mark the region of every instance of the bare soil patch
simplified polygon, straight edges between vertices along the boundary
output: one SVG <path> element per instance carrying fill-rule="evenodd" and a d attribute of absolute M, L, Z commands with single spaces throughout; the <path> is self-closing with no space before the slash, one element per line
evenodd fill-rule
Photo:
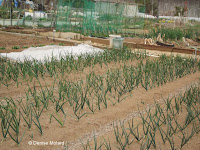
<path fill-rule="evenodd" d="M 52 41 L 54 40 L 43 37 L 35 37 L 34 35 L 32 36 L 28 36 L 17 34 L 13 35 L 15 34 L 4 33 L 0 33 L 0 47 L 6 49 L 0 49 L 0 53 L 18 52 L 20 52 L 29 47 L 33 47 L 42 46 L 46 45 L 57 44 L 57 45 L 61 43 L 62 42 L 54 41 Z M 14 47 L 15 45 L 17 48 L 16 50 Z M 66 45 L 68 44 L 63 44 Z"/>

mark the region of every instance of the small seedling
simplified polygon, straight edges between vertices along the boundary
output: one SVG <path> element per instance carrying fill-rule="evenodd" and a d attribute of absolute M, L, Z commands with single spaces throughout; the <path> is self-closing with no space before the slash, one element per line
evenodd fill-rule
<path fill-rule="evenodd" d="M 32 131 L 31 135 L 29 135 L 32 141 L 33 139 L 33 133 Z"/>
<path fill-rule="evenodd" d="M 0 47 L 0 50 L 5 50 L 7 48 L 3 47 Z"/>
<path fill-rule="evenodd" d="M 20 47 L 18 46 L 13 46 L 12 49 L 20 49 Z"/>
<path fill-rule="evenodd" d="M 59 46 L 64 46 L 64 43 L 59 43 Z"/>
<path fill-rule="evenodd" d="M 42 47 L 46 45 L 43 45 L 39 44 L 38 47 Z"/>
<path fill-rule="evenodd" d="M 22 48 L 28 48 L 28 46 L 22 46 Z"/>

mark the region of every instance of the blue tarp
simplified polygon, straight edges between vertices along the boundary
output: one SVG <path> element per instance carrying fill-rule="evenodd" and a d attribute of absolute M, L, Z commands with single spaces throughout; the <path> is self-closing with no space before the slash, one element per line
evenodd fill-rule
<path fill-rule="evenodd" d="M 18 5 L 17 0 L 14 0 L 15 7 L 19 6 Z M 0 0 L 0 7 L 2 4 L 3 0 Z"/>

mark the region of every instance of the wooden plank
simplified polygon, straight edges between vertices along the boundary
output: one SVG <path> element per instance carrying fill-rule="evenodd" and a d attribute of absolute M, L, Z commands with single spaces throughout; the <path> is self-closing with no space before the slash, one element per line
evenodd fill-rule
<path fill-rule="evenodd" d="M 189 54 L 195 54 L 195 50 L 193 49 L 186 49 L 178 48 L 174 48 L 173 47 L 172 52 L 182 53 Z M 200 55 L 200 51 L 197 51 L 197 55 Z"/>
<path fill-rule="evenodd" d="M 143 49 L 151 50 L 155 50 L 169 52 L 183 53 L 188 54 L 195 54 L 195 50 L 193 49 L 176 48 L 172 47 L 162 46 L 151 45 L 141 44 L 137 44 L 129 42 L 124 42 L 124 46 L 126 46 L 130 48 Z M 197 55 L 200 55 L 200 51 L 197 51 Z"/>
<path fill-rule="evenodd" d="M 110 40 L 109 39 L 105 39 L 92 37 L 84 37 L 84 40 L 88 40 L 92 42 L 93 43 L 97 43 L 105 45 L 110 45 Z"/>

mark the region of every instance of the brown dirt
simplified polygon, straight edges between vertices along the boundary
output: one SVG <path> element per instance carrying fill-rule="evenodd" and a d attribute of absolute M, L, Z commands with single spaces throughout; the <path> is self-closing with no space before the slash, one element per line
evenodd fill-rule
<path fill-rule="evenodd" d="M 40 122 L 43 130 L 43 135 L 40 135 L 35 125 L 30 130 L 26 130 L 24 122 L 20 127 L 20 131 L 22 135 L 24 130 L 26 131 L 25 135 L 19 147 L 14 142 L 10 137 L 0 143 L 0 150 L 6 150 L 10 149 L 14 150 L 18 149 L 23 150 L 31 149 L 34 150 L 61 149 L 64 147 L 60 146 L 56 146 L 50 145 L 46 146 L 30 145 L 27 142 L 32 141 L 31 137 L 33 134 L 33 141 L 42 142 L 56 141 L 61 142 L 69 143 L 69 149 L 80 149 L 80 138 L 84 140 L 90 139 L 92 133 L 95 129 L 100 134 L 99 139 L 103 136 L 113 139 L 113 135 L 109 135 L 111 131 L 112 123 L 118 120 L 129 120 L 138 109 L 143 110 L 153 104 L 155 100 L 157 101 L 161 99 L 162 97 L 166 97 L 171 94 L 176 94 L 180 89 L 198 81 L 200 76 L 200 72 L 186 76 L 180 79 L 177 79 L 172 82 L 165 84 L 162 86 L 153 88 L 153 89 L 146 91 L 141 87 L 134 89 L 125 100 L 120 103 L 113 105 L 109 104 L 107 109 L 103 108 L 99 111 L 97 111 L 93 114 L 89 114 L 85 116 L 78 121 L 70 116 L 70 111 L 67 107 L 65 108 L 68 112 L 66 122 L 62 128 L 53 118 L 51 124 L 49 114 L 53 113 L 55 108 L 51 107 L 43 112 L 40 118 Z M 15 43 L 19 44 L 19 46 L 26 44 L 30 41 L 30 45 L 35 44 L 44 44 L 52 41 L 47 40 L 42 41 L 41 38 L 30 37 L 22 36 L 5 34 L 5 40 L 0 32 L 0 38 L 8 48 L 9 52 L 13 51 L 11 47 L 16 45 Z M 3 99 L 3 97 L 11 97 L 16 100 L 17 98 L 25 96 L 25 92 L 28 87 L 28 83 L 32 87 L 33 82 L 25 82 L 18 87 L 13 83 L 8 89 L 1 85 L 0 88 L 0 99 Z M 81 73 L 77 72 L 73 72 L 67 76 L 72 80 L 76 80 L 82 78 L 87 74 L 93 70 L 96 74 L 104 74 L 108 69 L 115 68 L 119 68 L 121 64 L 111 63 L 109 66 L 101 68 L 97 65 L 92 69 L 88 67 Z M 200 135 L 195 135 L 187 146 L 190 149 L 199 149 L 200 147 L 198 139 L 200 138 Z M 45 80 L 41 80 L 42 87 L 48 87 L 52 85 L 53 79 L 48 76 L 45 76 Z M 129 149 L 137 149 L 139 145 L 134 146 Z M 39 85 L 36 85 L 38 89 L 40 89 Z M 0 141 L 2 140 L 2 136 L 0 136 Z M 131 62 L 127 62 L 128 65 Z M 193 141 L 196 144 L 192 144 Z M 1 130 L 0 135 L 2 135 Z M 12 46 L 9 44 L 13 44 Z M 22 49 L 18 50 L 21 51 Z"/>
<path fill-rule="evenodd" d="M 113 106 L 111 105 L 108 106 L 108 109 L 104 109 L 104 108 L 99 111 L 97 111 L 93 114 L 89 114 L 85 116 L 78 121 L 68 115 L 65 125 L 62 127 L 54 120 L 50 123 L 48 114 L 52 114 L 53 108 L 44 111 L 41 116 L 40 120 L 43 130 L 43 135 L 39 134 L 34 125 L 30 132 L 28 129 L 19 147 L 8 137 L 6 140 L 1 143 L 1 150 L 8 149 L 50 149 L 61 148 L 61 146 L 33 146 L 28 145 L 28 141 L 32 141 L 30 137 L 33 132 L 33 140 L 41 142 L 54 141 L 63 141 L 71 143 L 70 147 L 72 148 L 75 142 L 75 149 L 80 149 L 80 147 L 76 147 L 77 141 L 79 141 L 79 138 L 84 139 L 85 136 L 92 133 L 94 129 L 97 130 L 104 126 L 110 124 L 112 127 L 112 122 L 118 120 L 122 120 L 130 116 L 131 114 L 139 109 L 142 110 L 154 103 L 154 100 L 158 100 L 169 95 L 169 94 L 174 92 L 181 88 L 191 84 L 191 83 L 199 80 L 200 72 L 187 76 L 181 79 L 178 79 L 173 82 L 165 84 L 161 87 L 157 87 L 152 89 L 147 92 L 142 88 L 140 87 L 136 89 L 132 92 L 130 97 L 120 103 Z M 19 88 L 15 87 L 9 89 L 7 95 L 14 97 L 20 97 L 24 95 L 24 90 L 28 87 L 25 85 Z M 4 87 L 0 87 L 1 88 L 1 96 L 5 94 L 6 89 L 2 89 Z M 48 78 L 47 81 L 42 83 L 43 86 L 49 82 Z M 24 129 L 24 123 L 20 128 Z M 198 138 L 199 136 L 195 137 Z M 104 133 L 107 134 L 107 132 Z"/>
<path fill-rule="evenodd" d="M 0 48 L 5 47 L 5 50 L 2 50 L 0 49 L 0 53 L 18 52 L 22 51 L 27 48 L 23 48 L 23 46 L 25 46 L 29 47 L 42 45 L 59 44 L 63 42 L 54 41 L 51 39 L 44 38 L 42 37 L 28 36 L 16 34 L 2 33 L 0 31 Z M 20 48 L 18 49 L 13 49 L 14 46 L 18 46 Z M 65 45 L 67 45 L 66 43 Z"/>
<path fill-rule="evenodd" d="M 160 99 L 151 97 L 151 92 L 148 93 L 150 102 L 145 106 L 141 109 L 141 107 L 138 107 L 139 110 L 131 111 L 133 112 L 129 114 L 124 118 L 118 119 L 113 121 L 98 129 L 81 137 L 82 142 L 81 144 L 81 142 L 77 139 L 75 142 L 69 143 L 69 148 L 74 149 L 79 149 L 83 146 L 82 145 L 83 142 L 85 145 L 89 142 L 91 147 L 94 148 L 94 133 L 96 138 L 97 143 L 98 147 L 106 138 L 106 142 L 110 142 L 113 149 L 113 144 L 118 145 L 116 141 L 116 137 L 114 133 L 113 126 L 118 128 L 121 134 L 122 133 L 121 126 L 123 124 L 125 128 L 129 128 L 129 123 L 131 124 L 133 119 L 133 122 L 135 127 L 140 124 L 142 124 L 142 121 L 140 117 L 140 113 L 142 113 L 146 118 L 146 111 L 147 113 L 149 109 L 152 112 L 154 112 L 155 103 L 151 103 L 151 99 L 153 99 L 163 108 L 165 104 L 164 100 L 173 98 L 175 96 L 179 96 L 180 93 L 182 93 L 186 92 L 189 88 L 190 87 L 196 85 L 200 85 L 199 80 L 198 80 L 188 84 L 182 85 L 183 87 L 179 89 L 179 86 L 175 89 L 168 95 L 168 89 L 166 94 L 162 94 L 160 95 Z M 199 139 L 200 135 L 198 134 L 192 137 L 189 141 L 182 149 L 186 150 L 189 149 L 193 150 L 194 149 L 198 149 L 200 148 L 200 144 Z M 156 140 L 157 148 L 155 149 L 167 149 L 165 150 L 171 149 L 169 143 L 164 144 L 161 137 L 159 133 L 156 133 Z M 185 108 L 183 108 L 184 110 L 178 116 L 178 123 L 179 123 L 183 126 L 185 122 L 185 118 L 187 114 Z M 126 149 L 131 150 L 136 149 L 140 149 L 140 144 L 142 143 L 135 140 L 134 141 L 134 142 L 130 145 L 126 147 Z M 181 135 L 179 133 L 173 137 L 173 139 L 175 143 L 175 147 L 180 147 L 180 143 L 181 143 L 180 139 Z M 140 137 L 143 136 L 143 130 L 142 125 L 140 125 L 138 130 L 141 135 Z M 192 129 L 192 128 L 191 124 L 187 127 L 187 131 L 190 133 Z M 166 131 L 167 126 L 163 126 L 165 127 L 161 127 Z M 130 136 L 129 141 L 130 139 L 130 141 L 135 138 Z M 150 149 L 154 149 L 152 145 Z M 172 105 L 174 106 L 174 104 L 172 101 Z M 128 129 L 126 132 L 129 133 Z M 195 143 L 194 145 L 190 143 Z M 169 85 L 166 85 L 165 88 Z M 154 95 L 155 97 L 155 92 Z M 124 142 L 124 137 L 123 140 Z"/>
<path fill-rule="evenodd" d="M 51 28 L 45 28 L 37 29 L 29 28 L 25 28 L 17 26 L 8 26 L 4 29 L 1 29 L 1 31 L 11 32 L 18 33 L 29 34 L 33 34 L 37 32 L 44 32 L 53 31 L 53 29 Z"/>

